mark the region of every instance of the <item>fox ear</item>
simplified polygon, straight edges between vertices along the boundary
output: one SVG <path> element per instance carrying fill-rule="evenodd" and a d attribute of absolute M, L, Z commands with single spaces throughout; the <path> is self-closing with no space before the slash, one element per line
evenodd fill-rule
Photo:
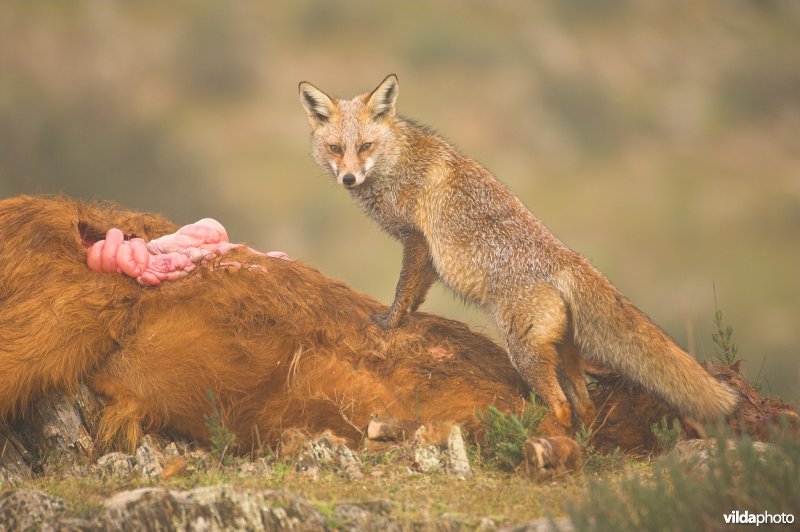
<path fill-rule="evenodd" d="M 389 118 L 395 116 L 395 105 L 398 93 L 398 80 L 396 74 L 389 74 L 381 83 L 378 87 L 369 94 L 367 102 L 367 106 L 373 118 L 377 120 L 385 118 Z"/>
<path fill-rule="evenodd" d="M 335 105 L 329 96 L 308 82 L 301 82 L 299 86 L 300 100 L 308 115 L 311 126 L 315 128 L 326 123 L 331 117 L 335 109 Z"/>

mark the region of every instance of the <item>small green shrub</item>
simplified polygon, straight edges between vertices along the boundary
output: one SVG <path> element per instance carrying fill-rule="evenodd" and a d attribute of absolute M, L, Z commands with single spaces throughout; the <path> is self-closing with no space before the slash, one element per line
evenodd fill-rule
<path fill-rule="evenodd" d="M 717 332 L 712 333 L 712 339 L 717 348 L 717 354 L 716 358 L 721 362 L 729 366 L 733 366 L 737 361 L 738 349 L 738 345 L 732 342 L 733 327 L 724 323 L 722 311 L 717 308 L 715 312 L 715 317 L 714 322 L 717 328 Z M 757 391 L 761 392 L 762 384 L 760 380 L 761 371 L 752 384 Z"/>
<path fill-rule="evenodd" d="M 224 426 L 222 414 L 218 406 L 214 394 L 209 388 L 206 392 L 207 397 L 211 405 L 212 411 L 212 415 L 204 414 L 204 422 L 209 432 L 209 439 L 211 447 L 211 453 L 217 460 L 222 465 L 226 457 L 226 453 L 236 444 L 236 435 Z"/>
<path fill-rule="evenodd" d="M 776 444 L 758 450 L 749 438 L 742 437 L 735 440 L 735 446 L 729 446 L 729 435 L 721 435 L 709 453 L 704 466 L 692 461 L 681 462 L 671 455 L 654 466 L 652 479 L 645 480 L 637 475 L 629 477 L 618 483 L 593 482 L 581 500 L 569 506 L 567 510 L 576 530 L 728 530 L 731 526 L 725 523 L 725 516 L 734 511 L 777 515 L 791 513 L 798 519 L 800 512 L 800 443 L 787 437 L 779 438 Z"/>
<path fill-rule="evenodd" d="M 478 412 L 477 417 L 486 425 L 486 432 L 481 452 L 487 464 L 492 464 L 504 470 L 513 471 L 523 459 L 523 444 L 534 432 L 547 411 L 545 406 L 537 402 L 535 396 L 531 393 L 530 402 L 524 406 L 521 417 L 514 413 L 503 413 L 490 404 L 485 412 Z"/>
<path fill-rule="evenodd" d="M 737 361 L 738 346 L 731 341 L 733 330 L 732 326 L 724 324 L 722 310 L 716 309 L 714 322 L 717 328 L 717 332 L 712 333 L 712 339 L 717 346 L 718 350 L 717 358 L 722 362 L 730 366 Z"/>
<path fill-rule="evenodd" d="M 712 334 L 712 341 L 716 344 L 718 352 L 717 357 L 721 362 L 731 366 L 736 362 L 737 358 L 738 346 L 730 340 L 734 331 L 732 326 L 724 324 L 722 311 L 717 307 L 716 289 L 714 286 L 715 317 L 714 322 L 718 331 Z"/>

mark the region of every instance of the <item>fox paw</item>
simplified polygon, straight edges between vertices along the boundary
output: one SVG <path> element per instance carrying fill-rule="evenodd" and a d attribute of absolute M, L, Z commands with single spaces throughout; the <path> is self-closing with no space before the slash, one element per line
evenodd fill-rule
<path fill-rule="evenodd" d="M 371 315 L 371 320 L 383 330 L 387 330 L 397 326 L 400 320 L 391 318 L 393 317 L 389 314 L 385 315 L 376 313 Z"/>

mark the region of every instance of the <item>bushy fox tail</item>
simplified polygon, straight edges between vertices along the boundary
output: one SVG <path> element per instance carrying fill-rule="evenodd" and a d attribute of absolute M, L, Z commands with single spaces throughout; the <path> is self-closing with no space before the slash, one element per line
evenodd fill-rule
<path fill-rule="evenodd" d="M 556 277 L 555 284 L 563 296 L 570 310 L 575 343 L 587 359 L 619 372 L 666 401 L 683 415 L 703 421 L 709 421 L 730 413 L 736 404 L 737 396 L 728 386 L 712 377 L 694 358 L 682 349 L 662 330 L 628 300 L 595 268 L 584 262 L 578 273 L 562 273 Z"/>

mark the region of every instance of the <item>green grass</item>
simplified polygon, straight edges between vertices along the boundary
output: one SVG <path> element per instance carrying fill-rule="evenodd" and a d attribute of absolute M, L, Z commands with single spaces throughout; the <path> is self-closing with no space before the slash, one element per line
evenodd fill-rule
<path fill-rule="evenodd" d="M 473 477 L 467 480 L 455 480 L 443 473 L 423 474 L 410 472 L 405 461 L 392 458 L 373 461 L 372 473 L 361 479 L 349 480 L 325 468 L 315 477 L 297 472 L 289 462 L 271 462 L 272 474 L 239 476 L 238 466 L 243 459 L 233 458 L 227 465 L 203 471 L 186 471 L 168 479 L 149 479 L 141 477 L 113 478 L 91 475 L 81 478 L 72 476 L 39 478 L 23 481 L 19 487 L 40 490 L 63 499 L 68 507 L 67 516 L 87 518 L 101 511 L 105 499 L 120 491 L 149 486 L 157 486 L 179 490 L 184 490 L 227 483 L 242 489 L 265 489 L 286 490 L 306 498 L 327 518 L 332 519 L 332 506 L 341 503 L 362 503 L 380 500 L 390 501 L 393 508 L 389 518 L 408 522 L 429 523 L 445 514 L 456 517 L 468 527 L 476 527 L 486 515 L 499 523 L 514 524 L 549 515 L 563 515 L 566 502 L 582 493 L 585 483 L 581 475 L 565 478 L 556 483 L 537 485 L 517 475 L 494 468 L 475 468 Z"/>
<path fill-rule="evenodd" d="M 189 458 L 189 467 L 169 479 L 153 479 L 130 475 L 121 479 L 91 474 L 79 478 L 66 471 L 59 475 L 22 481 L 19 487 L 42 490 L 65 500 L 69 516 L 87 518 L 101 511 L 105 499 L 122 490 L 153 486 L 182 490 L 227 483 L 244 490 L 272 489 L 288 491 L 308 499 L 333 528 L 340 525 L 334 512 L 336 504 L 388 502 L 390 520 L 436 527 L 436 520 L 447 516 L 468 528 L 475 528 L 487 516 L 500 526 L 517 524 L 539 518 L 569 516 L 579 530 L 714 530 L 723 528 L 723 515 L 733 510 L 800 514 L 800 442 L 775 435 L 776 444 L 759 452 L 746 437 L 737 439 L 735 449 L 724 453 L 730 435 L 719 435 L 716 449 L 710 450 L 706 471 L 690 461 L 681 463 L 671 455 L 657 461 L 638 460 L 617 453 L 604 457 L 594 450 L 588 430 L 577 435 L 585 459 L 585 471 L 539 485 L 502 467 L 499 460 L 480 459 L 473 463 L 473 477 L 458 481 L 443 473 L 422 474 L 411 471 L 409 458 L 392 447 L 383 453 L 362 453 L 365 477 L 351 480 L 343 477 L 333 468 L 323 467 L 317 476 L 300 473 L 290 461 L 269 459 L 270 472 L 241 475 L 240 467 L 247 459 L 232 456 L 223 464 L 201 467 L 206 460 Z M 520 432 L 540 412 L 536 406 L 515 419 L 491 413 L 494 430 Z M 676 427 L 663 420 L 655 430 L 672 435 Z"/>

